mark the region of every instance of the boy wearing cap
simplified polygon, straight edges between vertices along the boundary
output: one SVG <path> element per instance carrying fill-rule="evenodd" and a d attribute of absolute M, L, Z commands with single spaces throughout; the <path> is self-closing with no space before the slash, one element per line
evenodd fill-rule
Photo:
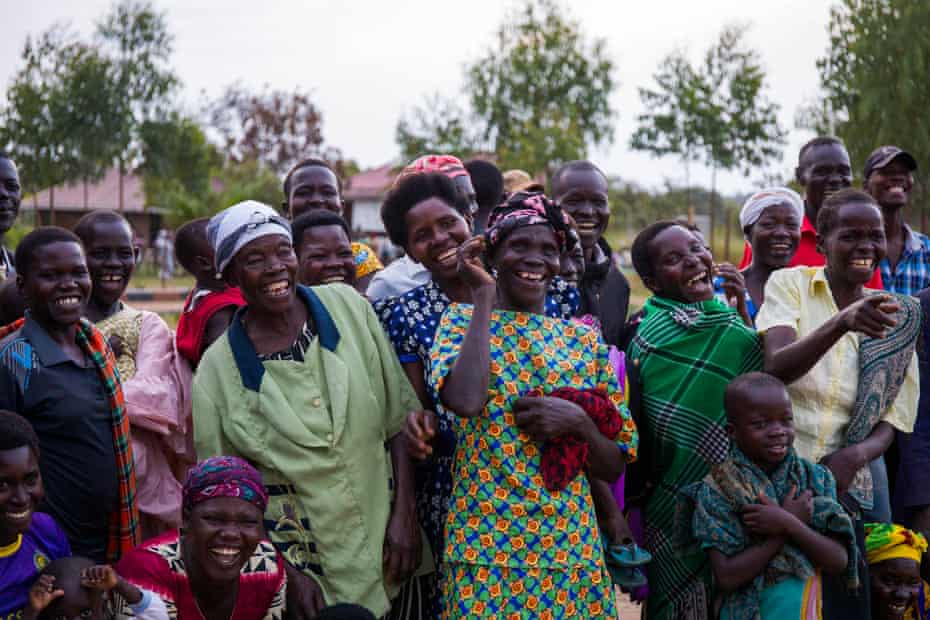
<path fill-rule="evenodd" d="M 863 187 L 880 205 L 883 215 L 887 246 L 887 254 L 880 264 L 883 284 L 886 290 L 902 294 L 913 295 L 930 285 L 930 238 L 914 231 L 905 223 L 904 210 L 908 203 L 913 184 L 913 171 L 917 169 L 917 162 L 912 155 L 895 146 L 885 145 L 873 151 L 865 162 Z"/>

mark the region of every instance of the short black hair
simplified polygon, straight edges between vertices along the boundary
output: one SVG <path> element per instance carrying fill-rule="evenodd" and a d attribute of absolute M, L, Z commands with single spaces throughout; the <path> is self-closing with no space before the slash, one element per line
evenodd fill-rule
<path fill-rule="evenodd" d="M 390 191 L 380 209 L 381 217 L 388 236 L 392 243 L 406 249 L 407 241 L 407 229 L 405 219 L 406 213 L 416 205 L 430 198 L 438 198 L 464 217 L 469 215 L 469 207 L 463 195 L 452 180 L 442 173 L 412 174 L 401 181 L 399 185 Z"/>
<path fill-rule="evenodd" d="M 552 177 L 550 184 L 550 193 L 554 198 L 561 192 L 558 192 L 558 185 L 567 173 L 575 171 L 593 171 L 599 173 L 607 182 L 607 176 L 600 168 L 590 161 L 586 160 L 574 160 L 566 163 L 559 167 Z"/>
<path fill-rule="evenodd" d="M 655 269 L 649 254 L 649 245 L 660 233 L 672 227 L 679 226 L 685 227 L 678 222 L 673 220 L 660 220 L 648 226 L 638 233 L 632 244 L 631 251 L 631 257 L 634 268 L 641 280 L 645 281 L 646 278 L 652 278 L 655 274 Z"/>
<path fill-rule="evenodd" d="M 821 146 L 838 145 L 844 148 L 846 147 L 842 140 L 834 136 L 817 136 L 805 143 L 800 149 L 798 153 L 798 166 L 800 166 L 803 158 L 808 152 L 814 148 Z"/>
<path fill-rule="evenodd" d="M 329 163 L 322 159 L 318 158 L 306 158 L 296 163 L 287 173 L 282 184 L 285 200 L 289 200 L 290 196 L 290 184 L 292 176 L 300 169 L 310 167 L 322 167 L 332 172 L 336 179 L 337 183 L 337 189 L 341 199 L 343 189 L 341 180 L 339 175 L 336 171 Z"/>
<path fill-rule="evenodd" d="M 724 407 L 727 418 L 730 422 L 743 403 L 742 399 L 747 395 L 768 387 L 772 387 L 787 391 L 786 385 L 781 380 L 774 376 L 763 372 L 751 372 L 737 376 L 728 383 L 724 396 Z"/>
<path fill-rule="evenodd" d="M 128 220 L 116 211 L 107 209 L 91 211 L 80 218 L 74 227 L 73 232 L 81 239 L 82 243 L 87 242 L 92 233 L 93 226 L 100 223 L 124 223 L 129 229 L 131 239 L 134 235 L 134 229 Z"/>
<path fill-rule="evenodd" d="M 56 226 L 41 226 L 30 231 L 18 244 L 15 251 L 14 259 L 17 275 L 24 277 L 28 274 L 34 262 L 36 252 L 43 247 L 56 243 L 75 243 L 83 247 L 81 240 L 72 231 Z"/>
<path fill-rule="evenodd" d="M 863 191 L 851 188 L 846 188 L 835 193 L 824 201 L 817 215 L 816 228 L 819 235 L 824 238 L 837 225 L 841 208 L 850 204 L 869 204 L 874 206 L 881 212 L 877 203 L 871 195 Z"/>
<path fill-rule="evenodd" d="M 207 226 L 210 220 L 208 216 L 186 222 L 178 228 L 175 234 L 175 254 L 182 267 L 190 273 L 194 275 L 194 260 L 204 249 L 211 250 L 212 248 L 206 234 Z"/>
<path fill-rule="evenodd" d="M 0 451 L 13 450 L 27 445 L 38 458 L 39 452 L 39 442 L 36 434 L 31 424 L 23 417 L 12 411 L 0 409 Z"/>
<path fill-rule="evenodd" d="M 494 164 L 488 161 L 479 159 L 474 159 L 465 163 L 464 165 L 471 179 L 476 195 L 476 200 L 480 208 L 489 209 L 499 204 L 503 198 L 504 184 L 502 173 Z"/>
<path fill-rule="evenodd" d="M 317 209 L 309 212 L 305 213 L 294 220 L 291 225 L 292 236 L 295 252 L 299 256 L 303 235 L 308 229 L 325 226 L 340 226 L 345 232 L 347 237 L 351 239 L 351 235 L 348 225 L 343 217 L 331 211 L 323 209 Z"/>

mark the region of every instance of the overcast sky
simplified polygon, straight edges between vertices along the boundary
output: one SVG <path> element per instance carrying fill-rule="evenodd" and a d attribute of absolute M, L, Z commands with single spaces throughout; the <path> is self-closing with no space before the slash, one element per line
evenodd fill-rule
<path fill-rule="evenodd" d="M 501 19 L 517 4 L 512 0 L 471 0 L 465 3 L 427 2 L 420 0 L 324 0 L 243 2 L 238 0 L 157 0 L 155 5 L 164 10 L 175 39 L 174 65 L 183 82 L 182 101 L 194 111 L 204 95 L 213 97 L 235 80 L 256 89 L 267 83 L 274 88 L 310 90 L 324 117 L 323 138 L 365 167 L 380 165 L 398 156 L 393 132 L 400 114 L 432 92 L 458 96 L 463 82 L 463 64 L 478 57 L 490 44 Z M 826 0 L 723 0 L 685 1 L 576 0 L 563 3 L 588 36 L 606 37 L 619 85 L 611 99 L 617 113 L 614 145 L 591 152 L 591 158 L 611 173 L 653 188 L 668 180 L 684 182 L 682 167 L 672 158 L 657 160 L 627 148 L 640 109 L 637 87 L 649 84 L 660 59 L 680 47 L 696 60 L 729 22 L 751 23 L 747 42 L 760 52 L 769 77 L 769 97 L 781 105 L 781 124 L 790 130 L 785 156 L 775 171 L 789 173 L 799 146 L 812 136 L 793 127 L 797 107 L 817 94 L 818 82 L 815 60 L 825 52 L 830 2 Z M 0 83 L 5 87 L 19 66 L 19 54 L 27 33 L 38 33 L 56 21 L 68 21 L 81 34 L 91 34 L 94 22 L 111 6 L 109 0 L 30 0 L 26 3 L 0 0 L 5 23 L 0 36 Z M 735 174 L 721 176 L 720 187 L 729 192 L 746 192 L 761 179 L 761 173 L 746 178 Z M 695 182 L 710 185 L 710 172 L 699 168 L 691 173 Z"/>

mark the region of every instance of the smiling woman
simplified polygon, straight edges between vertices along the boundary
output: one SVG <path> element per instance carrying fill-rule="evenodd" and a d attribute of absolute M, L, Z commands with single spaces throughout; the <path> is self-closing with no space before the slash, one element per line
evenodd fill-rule
<path fill-rule="evenodd" d="M 211 219 L 207 232 L 216 251 L 216 268 L 231 285 L 239 286 L 247 304 L 236 313 L 227 331 L 204 353 L 194 381 L 194 440 L 200 456 L 235 454 L 249 459 L 265 477 L 270 496 L 264 528 L 287 562 L 289 611 L 295 604 L 312 618 L 318 610 L 318 600 L 358 602 L 381 616 L 388 611 L 390 599 L 422 563 L 423 572 L 430 572 L 432 562 L 421 554 L 420 532 L 415 518 L 411 466 L 399 434 L 408 413 L 420 409 L 417 397 L 406 378 L 369 303 L 354 290 L 339 283 L 308 288 L 297 283 L 298 261 L 291 242 L 291 225 L 265 204 L 248 201 L 230 207 Z"/>
<path fill-rule="evenodd" d="M 206 459 L 191 469 L 183 489 L 183 530 L 175 529 L 147 542 L 124 556 L 117 567 L 117 572 L 130 583 L 158 594 L 165 602 L 170 620 L 257 620 L 280 617 L 285 610 L 286 576 L 283 558 L 263 536 L 262 519 L 269 500 L 260 474 L 241 458 L 223 456 Z"/>

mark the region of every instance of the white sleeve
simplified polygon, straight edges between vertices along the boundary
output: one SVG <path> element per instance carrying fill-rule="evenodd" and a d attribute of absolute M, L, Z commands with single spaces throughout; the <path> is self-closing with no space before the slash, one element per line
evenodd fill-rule
<path fill-rule="evenodd" d="M 140 588 L 143 596 L 140 602 L 134 605 L 130 605 L 134 617 L 138 620 L 168 620 L 167 607 L 161 598 L 156 594 L 148 590 Z"/>

